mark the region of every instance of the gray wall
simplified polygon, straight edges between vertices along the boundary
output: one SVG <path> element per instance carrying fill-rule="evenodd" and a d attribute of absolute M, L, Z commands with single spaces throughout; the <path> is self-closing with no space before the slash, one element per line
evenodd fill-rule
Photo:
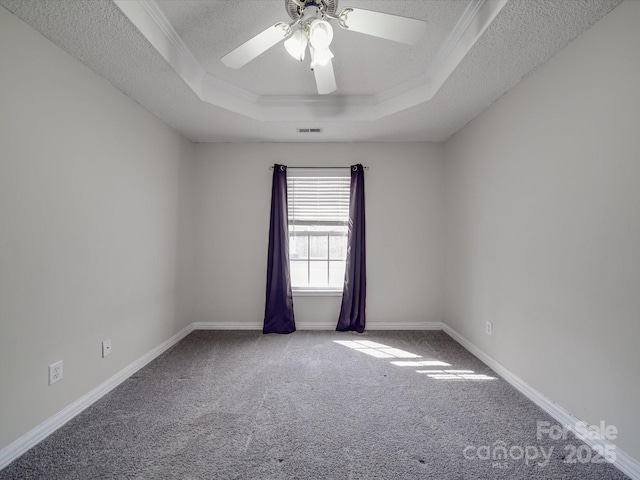
<path fill-rule="evenodd" d="M 189 324 L 189 286 L 191 218 L 192 207 L 186 186 L 192 183 L 192 145 L 106 82 L 0 7 L 0 211 L 0 449 L 44 421 Z M 48 364 L 64 360 L 64 380 L 48 387 Z M 101 359 L 101 341 L 112 338 L 113 355 Z"/>
<path fill-rule="evenodd" d="M 640 2 L 625 2 L 448 141 L 445 168 L 446 269 L 446 323 L 542 393 L 579 418 L 594 425 L 603 420 L 619 428 L 618 446 L 635 458 L 640 458 L 640 383 L 637 376 L 640 369 L 640 163 L 640 94 L 640 64 L 637 46 L 640 42 Z M 494 322 L 494 336 L 484 334 L 485 320 Z"/>
<path fill-rule="evenodd" d="M 264 314 L 268 230 L 272 172 L 268 166 L 278 163 L 294 166 L 316 165 L 325 166 L 347 166 L 359 162 L 371 168 L 365 173 L 366 183 L 368 284 L 367 322 L 370 327 L 380 324 L 398 328 L 405 324 L 419 326 L 425 322 L 442 322 L 442 146 L 430 144 L 355 144 L 196 144 L 197 171 L 196 196 L 196 279 L 197 289 L 194 313 L 196 321 L 226 323 L 231 327 L 261 326 Z M 341 297 L 296 297 L 294 301 L 297 327 L 335 328 Z"/>

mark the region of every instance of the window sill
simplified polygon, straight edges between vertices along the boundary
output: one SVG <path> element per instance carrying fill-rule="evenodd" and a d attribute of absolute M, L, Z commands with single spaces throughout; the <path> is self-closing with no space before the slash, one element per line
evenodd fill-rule
<path fill-rule="evenodd" d="M 299 290 L 293 290 L 292 293 L 294 297 L 341 297 L 343 292 L 340 290 L 315 290 L 311 289 L 307 290 L 303 290 L 297 289 Z"/>

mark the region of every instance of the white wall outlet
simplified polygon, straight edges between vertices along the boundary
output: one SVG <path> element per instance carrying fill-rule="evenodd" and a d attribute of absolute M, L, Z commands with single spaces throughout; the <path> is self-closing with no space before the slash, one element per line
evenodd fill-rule
<path fill-rule="evenodd" d="M 489 321 L 486 321 L 486 334 L 492 336 L 493 332 L 493 323 Z"/>
<path fill-rule="evenodd" d="M 111 354 L 112 350 L 112 346 L 110 338 L 102 342 L 102 356 L 103 358 Z"/>
<path fill-rule="evenodd" d="M 63 379 L 63 362 L 62 360 L 50 365 L 49 366 L 49 386 Z"/>

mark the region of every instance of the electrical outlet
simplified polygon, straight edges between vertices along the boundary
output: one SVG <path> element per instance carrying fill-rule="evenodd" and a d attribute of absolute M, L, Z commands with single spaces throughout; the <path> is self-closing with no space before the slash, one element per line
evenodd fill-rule
<path fill-rule="evenodd" d="M 102 342 L 102 354 L 103 358 L 111 354 L 112 350 L 112 346 L 110 338 Z"/>
<path fill-rule="evenodd" d="M 493 323 L 489 321 L 486 321 L 486 334 L 492 336 L 493 332 Z"/>
<path fill-rule="evenodd" d="M 49 386 L 63 379 L 63 362 L 62 360 L 50 365 L 49 366 Z"/>

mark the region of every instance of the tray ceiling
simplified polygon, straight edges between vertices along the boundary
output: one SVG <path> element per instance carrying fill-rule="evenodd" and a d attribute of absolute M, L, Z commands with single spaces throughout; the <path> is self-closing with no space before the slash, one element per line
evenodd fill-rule
<path fill-rule="evenodd" d="M 444 141 L 622 1 L 620 0 L 404 0 L 340 0 L 338 10 L 351 6 L 422 19 L 428 23 L 427 33 L 417 46 L 409 46 L 335 28 L 332 46 L 338 90 L 332 95 L 318 96 L 308 62 L 297 62 L 287 54 L 281 42 L 239 70 L 228 69 L 219 58 L 270 25 L 289 19 L 282 0 L 238 0 L 234 1 L 170 0 L 0 0 L 2 5 L 191 140 L 201 142 L 236 141 Z M 298 133 L 299 128 L 320 128 L 322 133 Z"/>

